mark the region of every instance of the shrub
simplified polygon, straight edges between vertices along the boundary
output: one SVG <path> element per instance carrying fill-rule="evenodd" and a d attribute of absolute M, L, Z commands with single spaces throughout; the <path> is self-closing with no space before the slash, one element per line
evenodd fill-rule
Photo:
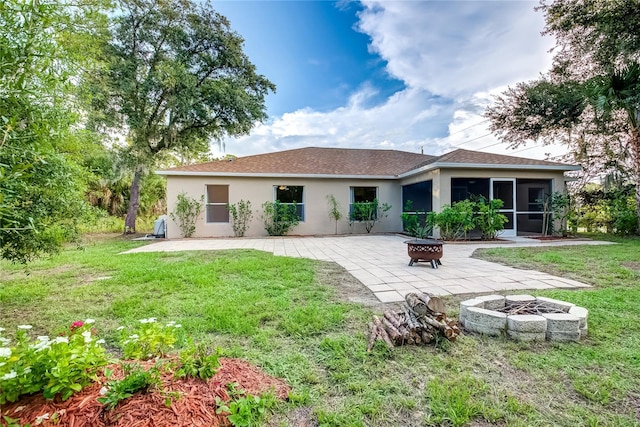
<path fill-rule="evenodd" d="M 467 233 L 475 227 L 474 210 L 475 203 L 469 200 L 464 200 L 455 203 L 451 206 L 447 205 L 443 207 L 442 211 L 436 214 L 431 217 L 434 224 L 438 226 L 440 230 L 441 237 L 446 240 L 453 240 L 467 237 Z"/>
<path fill-rule="evenodd" d="M 227 204 L 227 209 L 230 214 L 230 218 L 235 237 L 243 237 L 245 234 L 249 226 L 249 221 L 253 218 L 253 213 L 251 209 L 251 202 L 249 201 L 240 200 L 237 204 Z"/>
<path fill-rule="evenodd" d="M 262 205 L 263 211 L 262 217 L 265 227 L 265 229 L 270 236 L 283 236 L 292 228 L 299 224 L 299 219 L 295 205 L 283 204 L 278 201 L 274 202 L 266 202 Z"/>
<path fill-rule="evenodd" d="M 120 344 L 123 350 L 124 359 L 148 360 L 152 358 L 165 356 L 173 347 L 177 340 L 176 334 L 181 325 L 174 322 L 170 322 L 165 325 L 158 323 L 155 318 L 139 319 L 139 324 L 130 332 L 122 326 L 117 329 L 120 331 Z"/>
<path fill-rule="evenodd" d="M 364 224 L 366 232 L 370 233 L 376 223 L 387 217 L 387 212 L 393 207 L 386 203 L 380 204 L 378 200 L 374 199 L 372 202 L 356 202 L 352 204 L 352 208 L 350 214 L 350 225 L 356 222 L 360 222 Z"/>
<path fill-rule="evenodd" d="M 18 400 L 21 395 L 42 391 L 44 396 L 51 399 L 58 395 L 65 401 L 73 394 L 97 379 L 97 371 L 99 367 L 107 364 L 108 360 L 103 346 L 104 340 L 97 340 L 91 326 L 94 320 L 88 319 L 83 322 L 79 321 L 72 324 L 68 335 L 51 339 L 47 336 L 39 336 L 33 341 L 29 336 L 30 325 L 20 325 L 16 334 L 15 346 L 9 347 L 11 340 L 1 337 L 3 329 L 0 327 L 0 379 L 2 386 L 0 390 L 0 405 Z"/>
<path fill-rule="evenodd" d="M 198 200 L 188 196 L 183 192 L 178 194 L 175 209 L 170 215 L 173 221 L 177 223 L 182 233 L 183 237 L 188 238 L 194 234 L 195 230 L 195 224 L 199 215 L 202 212 L 204 203 L 204 195 Z"/>
<path fill-rule="evenodd" d="M 502 200 L 498 199 L 494 199 L 487 202 L 483 197 L 476 202 L 477 213 L 475 217 L 475 223 L 482 233 L 482 240 L 488 240 L 495 239 L 499 231 L 503 230 L 504 224 L 509 220 L 506 216 L 500 213 L 499 210 L 504 204 Z"/>
<path fill-rule="evenodd" d="M 338 202 L 332 194 L 327 196 L 329 207 L 329 215 L 331 219 L 335 221 L 335 235 L 338 231 L 338 223 L 343 215 L 340 209 L 340 206 Z"/>

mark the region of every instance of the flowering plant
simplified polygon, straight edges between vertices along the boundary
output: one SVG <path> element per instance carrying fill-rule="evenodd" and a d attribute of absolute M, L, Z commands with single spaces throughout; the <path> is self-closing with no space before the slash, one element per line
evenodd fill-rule
<path fill-rule="evenodd" d="M 173 321 L 169 322 L 165 325 L 158 322 L 156 318 L 139 319 L 139 324 L 132 331 L 128 331 L 122 326 L 117 329 L 121 331 L 120 342 L 125 359 L 130 359 L 147 360 L 156 357 L 163 357 L 172 349 L 177 340 L 177 331 L 182 326 Z"/>
<path fill-rule="evenodd" d="M 42 391 L 45 398 L 52 398 L 59 394 L 64 401 L 73 394 L 97 379 L 96 373 L 99 367 L 107 364 L 108 360 L 103 346 L 104 340 L 96 339 L 91 327 L 94 319 L 88 319 L 83 322 L 74 322 L 70 328 L 71 332 L 68 336 L 61 336 L 51 339 L 47 336 L 38 336 L 34 341 L 29 335 L 30 325 L 19 325 L 15 337 L 15 344 L 10 346 L 11 340 L 2 336 L 4 329 L 0 327 L 0 404 L 16 401 L 21 395 Z"/>

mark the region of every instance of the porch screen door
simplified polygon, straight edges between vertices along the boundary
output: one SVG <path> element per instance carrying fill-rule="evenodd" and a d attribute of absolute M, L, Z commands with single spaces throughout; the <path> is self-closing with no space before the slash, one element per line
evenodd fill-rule
<path fill-rule="evenodd" d="M 503 201 L 503 205 L 499 212 L 508 217 L 508 221 L 505 223 L 503 232 L 499 234 L 506 237 L 513 237 L 517 235 L 515 216 L 515 202 L 516 198 L 515 189 L 515 179 L 495 178 L 491 178 L 490 195 L 490 199 L 499 199 Z"/>

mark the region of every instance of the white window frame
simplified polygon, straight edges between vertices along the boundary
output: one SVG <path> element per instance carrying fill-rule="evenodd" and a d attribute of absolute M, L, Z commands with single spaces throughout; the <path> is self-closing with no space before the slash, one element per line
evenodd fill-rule
<path fill-rule="evenodd" d="M 304 185 L 292 185 L 281 184 L 273 186 L 273 202 L 277 201 L 277 192 L 280 187 L 298 187 L 302 188 L 302 203 L 291 203 L 279 202 L 283 205 L 292 205 L 296 206 L 296 213 L 298 206 L 302 206 L 302 215 L 299 219 L 299 222 L 305 222 L 306 214 L 306 206 L 305 202 L 306 198 L 306 190 Z"/>

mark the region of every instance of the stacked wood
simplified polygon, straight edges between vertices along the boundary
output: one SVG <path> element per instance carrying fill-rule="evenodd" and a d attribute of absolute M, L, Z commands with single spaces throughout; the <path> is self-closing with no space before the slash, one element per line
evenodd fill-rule
<path fill-rule="evenodd" d="M 376 340 L 382 340 L 390 350 L 396 346 L 428 344 L 441 337 L 453 342 L 460 333 L 457 321 L 447 317 L 445 303 L 441 298 L 427 293 L 410 293 L 405 296 L 405 302 L 402 311 L 397 312 L 390 310 L 384 311 L 382 319 L 374 315 L 373 320 L 369 325 L 370 330 L 369 341 L 367 351 L 371 351 Z"/>

